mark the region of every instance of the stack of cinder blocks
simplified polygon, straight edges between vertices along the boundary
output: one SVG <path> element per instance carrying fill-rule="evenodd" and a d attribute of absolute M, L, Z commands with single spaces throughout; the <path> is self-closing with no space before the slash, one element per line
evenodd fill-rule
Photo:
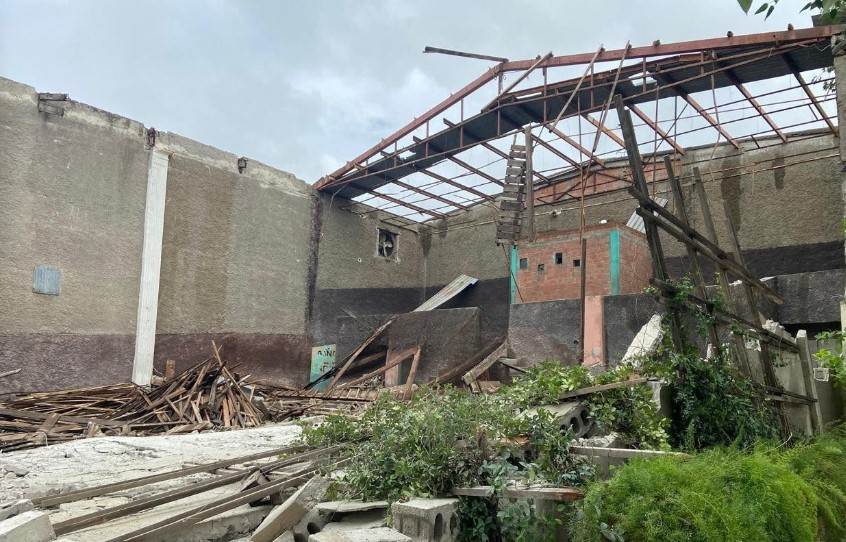
<path fill-rule="evenodd" d="M 458 499 L 451 498 L 433 499 L 416 498 L 405 502 L 398 502 L 393 504 L 392 509 L 393 527 L 400 532 L 408 536 L 415 542 L 452 542 L 456 540 L 458 535 Z"/>

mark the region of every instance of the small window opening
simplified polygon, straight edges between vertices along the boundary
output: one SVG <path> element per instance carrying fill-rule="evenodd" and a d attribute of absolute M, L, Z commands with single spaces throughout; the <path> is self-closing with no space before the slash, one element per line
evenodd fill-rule
<path fill-rule="evenodd" d="M 574 260 L 573 261 L 573 267 L 577 268 L 581 266 L 581 261 L 580 259 L 576 259 Z"/>
<path fill-rule="evenodd" d="M 526 258 L 521 258 L 519 261 L 519 268 L 522 270 L 527 270 L 528 268 L 528 259 Z"/>
<path fill-rule="evenodd" d="M 563 264 L 563 253 L 557 251 L 554 255 L 554 262 L 557 266 Z"/>
<path fill-rule="evenodd" d="M 537 269 L 538 273 L 541 273 L 545 272 L 545 264 L 538 264 Z"/>
<path fill-rule="evenodd" d="M 396 259 L 397 237 L 397 233 L 380 228 L 378 230 L 378 237 L 377 252 L 378 256 L 390 259 Z"/>

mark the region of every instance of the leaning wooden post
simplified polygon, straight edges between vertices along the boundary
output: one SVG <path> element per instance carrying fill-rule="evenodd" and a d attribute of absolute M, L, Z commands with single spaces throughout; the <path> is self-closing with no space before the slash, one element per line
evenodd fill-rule
<path fill-rule="evenodd" d="M 799 330 L 796 336 L 796 340 L 799 351 L 800 362 L 803 378 L 805 395 L 812 400 L 808 405 L 810 415 L 812 430 L 815 434 L 823 431 L 821 409 L 814 379 L 813 378 L 813 367 L 812 356 L 806 330 Z"/>
<path fill-rule="evenodd" d="M 616 108 L 622 131 L 634 184 L 633 189 L 640 204 L 649 198 L 647 185 L 643 169 L 643 163 L 638 147 L 636 136 L 630 114 L 623 104 L 622 96 L 618 94 L 616 98 Z M 665 267 L 663 250 L 657 226 L 650 220 L 644 219 L 644 225 L 651 256 L 655 278 L 665 283 L 669 280 L 669 276 Z M 671 334 L 675 347 L 681 348 L 683 344 L 680 324 L 676 314 L 670 314 Z"/>

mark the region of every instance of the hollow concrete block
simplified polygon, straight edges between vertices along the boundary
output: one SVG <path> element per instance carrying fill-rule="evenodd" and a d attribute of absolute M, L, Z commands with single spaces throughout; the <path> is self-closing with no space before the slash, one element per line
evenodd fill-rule
<path fill-rule="evenodd" d="M 431 499 L 416 498 L 406 502 L 395 502 L 392 507 L 393 525 L 397 530 L 410 537 L 415 542 L 452 542 L 458 538 L 458 499 L 453 498 Z"/>

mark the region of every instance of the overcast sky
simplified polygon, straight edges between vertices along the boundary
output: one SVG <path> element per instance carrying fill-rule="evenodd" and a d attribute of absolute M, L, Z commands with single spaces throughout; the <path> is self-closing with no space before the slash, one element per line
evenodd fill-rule
<path fill-rule="evenodd" d="M 270 164 L 312 182 L 356 155 L 458 89 L 490 66 L 487 62 L 421 53 L 425 45 L 479 52 L 516 59 L 530 58 L 551 51 L 557 54 L 594 52 L 601 43 L 610 49 L 624 46 L 628 39 L 634 46 L 720 36 L 731 30 L 737 34 L 785 29 L 789 21 L 798 28 L 810 26 L 810 16 L 798 13 L 803 0 L 783 0 L 771 19 L 743 15 L 735 0 L 637 0 L 429 1 L 373 0 L 164 1 L 0 0 L 0 75 L 34 86 L 40 91 L 67 92 L 73 99 Z"/>

